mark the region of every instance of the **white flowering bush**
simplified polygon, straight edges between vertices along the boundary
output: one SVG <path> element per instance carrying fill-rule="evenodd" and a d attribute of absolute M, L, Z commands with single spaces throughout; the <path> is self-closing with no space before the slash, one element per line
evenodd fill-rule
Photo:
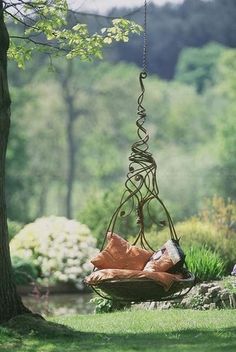
<path fill-rule="evenodd" d="M 44 280 L 49 280 L 50 283 L 63 282 L 71 282 L 81 289 L 83 288 L 83 278 L 91 271 L 92 267 L 89 260 L 98 253 L 96 246 L 96 241 L 87 226 L 74 220 L 70 220 L 64 217 L 51 216 L 38 219 L 34 222 L 27 225 L 14 237 L 10 244 L 12 255 L 28 259 L 40 269 L 41 275 Z"/>

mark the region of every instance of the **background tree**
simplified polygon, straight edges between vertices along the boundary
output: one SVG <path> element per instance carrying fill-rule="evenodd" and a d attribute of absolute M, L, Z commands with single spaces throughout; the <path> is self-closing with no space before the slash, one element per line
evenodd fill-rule
<path fill-rule="evenodd" d="M 78 160 L 77 155 L 81 144 L 80 139 L 76 134 L 75 124 L 82 116 L 87 117 L 88 113 L 88 109 L 80 106 L 81 91 L 89 90 L 91 93 L 92 89 L 91 74 L 87 74 L 87 79 L 84 79 L 84 71 L 80 69 L 81 64 L 79 62 L 73 63 L 67 62 L 56 66 L 54 78 L 59 84 L 64 106 L 65 106 L 65 113 L 66 137 L 67 151 L 66 184 L 66 214 L 67 218 L 73 218 L 73 190 L 75 181 L 77 161 Z M 78 165 L 81 165 L 80 159 Z M 79 81 L 76 77 L 80 77 Z M 86 67 L 87 72 L 88 67 Z"/>
<path fill-rule="evenodd" d="M 128 155 L 136 134 L 135 126 L 136 114 L 136 97 L 139 91 L 138 82 L 139 67 L 125 64 L 113 65 L 103 62 L 95 65 L 74 61 L 74 74 L 69 83 L 74 97 L 75 108 L 84 111 L 73 123 L 73 134 L 75 146 L 75 172 L 73 198 L 73 216 L 78 216 L 87 202 L 93 202 L 94 197 L 99 198 L 108 189 L 112 190 L 118 184 L 122 184 L 127 170 Z M 211 180 L 207 178 L 210 168 L 216 164 L 215 132 L 221 112 L 220 100 L 209 90 L 201 95 L 197 94 L 193 86 L 182 84 L 178 82 L 167 82 L 159 80 L 156 76 L 149 76 L 146 85 L 146 105 L 148 113 L 147 126 L 151 136 L 150 147 L 156 157 L 159 166 L 158 177 L 163 195 L 175 215 L 175 220 L 180 220 L 197 212 L 202 196 L 211 196 Z M 49 74 L 45 68 L 39 72 L 25 90 L 34 91 L 34 97 L 24 105 L 25 113 L 21 120 L 21 129 L 24 130 L 28 165 L 24 172 L 33 184 L 33 191 L 27 194 L 30 204 L 30 219 L 40 216 L 55 214 L 66 215 L 67 150 L 66 123 L 67 113 L 63 89 L 56 71 Z M 55 64 L 61 71 L 63 76 L 66 75 L 66 63 L 61 61 Z M 28 222 L 23 217 L 21 222 Z M 176 185 L 173 190 L 170 184 Z M 39 207 L 41 200 L 44 205 Z M 86 222 L 90 225 L 89 218 Z"/>
<path fill-rule="evenodd" d="M 10 124 L 10 109 L 11 101 L 8 87 L 7 68 L 7 57 L 8 49 L 10 57 L 18 60 L 20 66 L 24 66 L 25 60 L 29 59 L 32 55 L 33 50 L 39 45 L 51 54 L 59 51 L 65 52 L 68 58 L 72 58 L 78 56 L 82 59 L 91 59 L 95 57 L 101 58 L 103 45 L 109 44 L 114 40 L 128 40 L 129 31 L 138 32 L 140 27 L 123 19 L 113 20 L 113 28 L 103 29 L 103 34 L 96 34 L 90 35 L 86 25 L 79 23 L 68 29 L 66 20 L 68 9 L 66 1 L 62 0 L 49 1 L 43 0 L 36 0 L 27 2 L 23 1 L 6 1 L 0 0 L 0 280 L 1 284 L 0 289 L 0 322 L 5 321 L 16 315 L 27 311 L 17 294 L 13 279 L 11 265 L 7 225 L 7 216 L 5 196 L 5 168 L 6 154 Z M 9 49 L 9 36 L 5 21 L 7 15 L 24 26 L 22 35 L 16 34 L 11 34 L 11 46 Z M 21 38 L 25 41 L 24 45 L 18 43 Z"/>
<path fill-rule="evenodd" d="M 157 6 L 153 4 L 149 4 L 148 25 L 148 48 L 149 72 L 158 74 L 161 78 L 169 80 L 173 79 L 175 75 L 179 56 L 184 48 L 190 47 L 199 48 L 211 42 L 216 42 L 230 48 L 236 48 L 236 35 L 235 22 L 236 2 L 233 0 L 213 0 L 209 1 L 199 0 L 186 0 L 178 4 L 168 3 L 162 6 Z M 114 62 L 125 61 L 141 66 L 142 64 L 140 54 L 142 49 L 140 41 L 135 38 L 125 46 L 122 44 L 117 44 L 115 50 L 108 50 L 107 57 Z M 143 15 L 142 12 L 137 10 L 133 15 L 132 18 L 139 23 Z M 118 13 L 115 9 L 110 15 L 127 13 L 127 9 L 120 9 Z"/>
<path fill-rule="evenodd" d="M 195 86 L 198 93 L 202 93 L 205 89 L 209 88 L 216 83 L 217 79 L 217 66 L 219 59 L 220 55 L 224 52 L 224 47 L 215 43 L 211 43 L 206 45 L 200 50 L 196 48 L 188 48 L 183 50 L 180 55 L 176 69 L 175 79 L 181 82 L 191 85 Z"/>
<path fill-rule="evenodd" d="M 33 103 L 33 94 L 29 90 L 22 87 L 22 89 L 12 89 L 11 94 L 14 104 L 11 113 L 17 117 L 11 121 L 11 128 L 9 138 L 9 146 L 7 151 L 6 170 L 6 197 L 7 201 L 8 217 L 17 221 L 28 221 L 30 218 L 30 194 L 33 194 L 33 178 L 26 172 L 27 168 L 30 168 L 30 160 L 27 148 L 27 138 L 26 131 L 22 126 L 22 117 L 25 113 L 25 108 L 26 104 L 29 100 Z"/>
<path fill-rule="evenodd" d="M 66 121 L 67 159 L 68 160 L 67 167 L 67 183 L 66 206 L 66 215 L 68 219 L 72 218 L 72 201 L 73 189 L 75 174 L 75 164 L 76 148 L 74 132 L 74 123 L 77 118 L 82 111 L 76 108 L 76 100 L 77 92 L 74 85 L 70 84 L 71 80 L 75 73 L 73 63 L 67 63 L 67 67 L 63 70 L 57 70 L 57 77 L 61 87 L 62 94 L 66 108 Z"/>
<path fill-rule="evenodd" d="M 222 176 L 217 179 L 219 194 L 227 198 L 236 199 L 236 185 L 235 181 L 236 159 L 236 125 L 235 121 L 236 111 L 236 50 L 231 49 L 224 52 L 218 63 L 218 69 L 219 75 L 218 84 L 216 88 L 216 95 L 219 99 L 223 96 L 227 102 L 224 105 L 222 113 L 220 117 L 220 122 L 217 129 L 218 161 L 216 172 Z"/>

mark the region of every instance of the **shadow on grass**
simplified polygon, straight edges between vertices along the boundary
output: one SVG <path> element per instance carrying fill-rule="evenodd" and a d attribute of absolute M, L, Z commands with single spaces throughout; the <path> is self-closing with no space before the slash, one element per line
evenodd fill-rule
<path fill-rule="evenodd" d="M 166 333 L 129 333 L 120 334 L 79 332 L 63 325 L 24 315 L 25 316 L 19 316 L 13 319 L 0 329 L 0 339 L 3 347 L 0 347 L 0 351 L 20 351 L 39 352 L 44 351 L 57 352 L 94 351 L 94 350 L 102 352 L 109 351 L 122 351 L 175 352 L 198 352 L 221 352 L 223 351 L 232 352 L 236 351 L 236 333 L 235 328 L 215 329 L 206 330 L 192 329 L 178 330 Z M 1 336 L 8 337 L 8 342 L 4 347 L 4 340 Z M 30 338 L 30 347 L 26 344 Z"/>

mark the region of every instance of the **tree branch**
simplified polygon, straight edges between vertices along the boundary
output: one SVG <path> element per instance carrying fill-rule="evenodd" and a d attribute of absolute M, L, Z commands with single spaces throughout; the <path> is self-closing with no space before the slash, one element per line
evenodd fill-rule
<path fill-rule="evenodd" d="M 15 20 L 22 24 L 23 25 L 29 28 L 34 28 L 32 29 L 38 30 L 38 28 L 28 24 L 11 13 L 5 10 L 6 13 Z"/>
<path fill-rule="evenodd" d="M 137 13 L 141 10 L 142 10 L 143 6 L 140 7 L 134 10 L 133 11 L 123 15 L 117 16 L 110 16 L 93 13 L 91 13 L 81 12 L 76 10 L 68 9 L 68 12 L 72 12 L 74 14 L 80 16 L 78 15 L 93 17 L 98 17 L 106 19 L 115 19 L 120 17 L 125 18 L 130 17 Z"/>
<path fill-rule="evenodd" d="M 10 38 L 17 39 L 27 40 L 35 44 L 36 45 L 40 45 L 48 47 L 54 49 L 61 51 L 63 51 L 67 53 L 70 51 L 63 48 L 59 47 L 52 44 L 48 43 L 39 42 L 34 40 L 30 37 L 22 36 L 10 35 Z"/>
<path fill-rule="evenodd" d="M 132 16 L 139 12 L 139 11 L 143 9 L 143 6 L 138 7 L 140 8 L 135 9 L 132 11 L 122 15 L 116 16 L 103 15 L 101 14 L 91 13 L 81 12 L 77 10 L 68 9 L 68 12 L 79 16 L 86 16 L 98 18 L 111 19 L 111 20 L 122 17 L 123 18 L 127 18 Z M 32 3 L 25 1 L 21 0 L 17 2 L 9 4 L 5 6 L 5 9 L 12 7 L 14 7 L 14 8 L 19 5 L 19 6 L 24 4 L 29 6 L 33 9 L 35 9 L 35 7 Z M 42 7 L 45 6 L 45 2 L 41 4 Z M 61 7 L 58 7 L 58 9 L 61 9 Z M 21 15 L 24 16 L 22 13 L 21 11 Z M 37 6 L 39 5 L 40 7 L 40 4 L 37 4 Z M 7 3 L 5 2 L 4 2 L 5 4 Z M 57 8 L 56 5 L 55 8 Z M 11 14 L 9 13 L 8 13 L 9 15 Z"/>

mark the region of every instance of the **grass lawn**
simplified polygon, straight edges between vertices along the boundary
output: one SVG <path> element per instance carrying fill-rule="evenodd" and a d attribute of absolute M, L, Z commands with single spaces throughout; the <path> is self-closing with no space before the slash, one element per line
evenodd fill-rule
<path fill-rule="evenodd" d="M 212 352 L 236 352 L 236 314 L 235 310 L 195 311 L 191 310 L 172 310 L 143 311 L 139 310 L 96 315 L 73 316 L 54 318 L 49 322 L 26 316 L 20 316 L 12 320 L 5 326 L 0 328 L 0 351 L 19 352 L 46 352 L 109 351 L 115 352 L 122 351 L 138 351 L 183 352 L 187 351 Z"/>

